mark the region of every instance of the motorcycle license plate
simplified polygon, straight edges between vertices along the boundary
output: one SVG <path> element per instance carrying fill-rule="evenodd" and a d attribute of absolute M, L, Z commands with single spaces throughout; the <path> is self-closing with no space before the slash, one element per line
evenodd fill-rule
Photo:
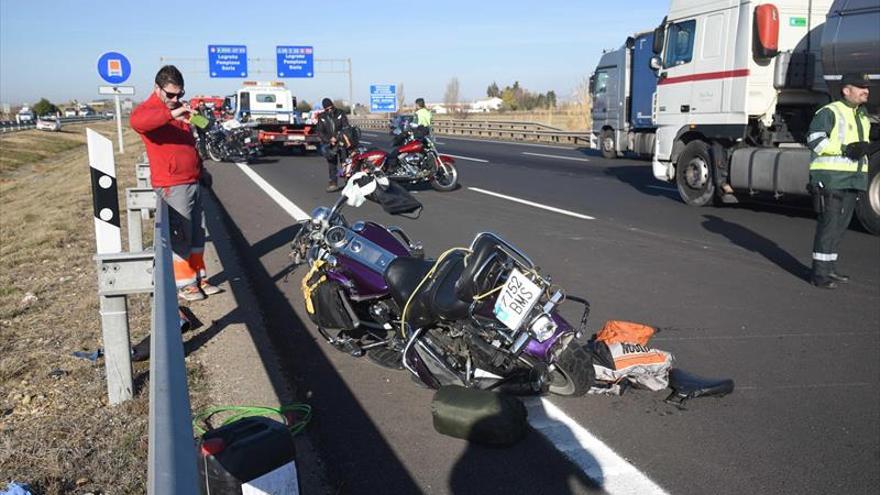
<path fill-rule="evenodd" d="M 252 139 L 249 137 L 248 137 L 244 139 L 244 143 L 247 144 L 251 143 Z"/>
<path fill-rule="evenodd" d="M 304 136 L 298 135 L 289 135 L 288 138 L 289 141 L 302 141 L 304 140 Z"/>
<path fill-rule="evenodd" d="M 494 313 L 499 321 L 512 330 L 517 331 L 538 300 L 541 294 L 541 289 L 517 269 L 513 269 L 497 298 L 494 309 Z"/>

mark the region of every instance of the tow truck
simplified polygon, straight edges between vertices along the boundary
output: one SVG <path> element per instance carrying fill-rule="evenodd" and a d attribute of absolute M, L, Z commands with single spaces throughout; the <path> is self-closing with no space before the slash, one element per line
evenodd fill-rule
<path fill-rule="evenodd" d="M 299 147 L 304 151 L 317 150 L 320 140 L 314 125 L 303 122 L 296 112 L 296 99 L 281 81 L 260 82 L 256 81 L 245 81 L 236 94 L 225 97 L 224 106 L 239 122 L 256 122 L 257 139 L 265 146 L 287 147 L 294 146 Z"/>

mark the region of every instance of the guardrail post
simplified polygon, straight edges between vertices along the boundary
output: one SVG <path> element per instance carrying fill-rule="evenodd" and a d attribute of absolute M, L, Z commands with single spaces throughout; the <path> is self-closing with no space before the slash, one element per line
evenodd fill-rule
<path fill-rule="evenodd" d="M 156 202 L 156 196 L 153 189 L 145 188 L 126 188 L 126 204 L 128 224 L 128 239 L 130 252 L 139 252 L 143 250 L 143 234 L 142 219 L 145 211 L 149 217 L 149 211 L 155 208 Z"/>

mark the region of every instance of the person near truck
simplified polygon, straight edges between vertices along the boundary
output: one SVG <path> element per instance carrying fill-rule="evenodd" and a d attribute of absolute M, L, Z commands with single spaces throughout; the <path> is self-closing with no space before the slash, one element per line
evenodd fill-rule
<path fill-rule="evenodd" d="M 326 192 L 335 192 L 341 189 L 337 183 L 338 175 L 338 164 L 340 152 L 345 148 L 345 144 L 338 141 L 340 138 L 340 133 L 349 127 L 348 119 L 343 112 L 335 107 L 333 101 L 329 98 L 324 98 L 322 101 L 323 110 L 318 119 L 316 130 L 322 142 L 322 154 L 325 158 L 328 164 L 328 170 L 329 180 Z"/>
<path fill-rule="evenodd" d="M 812 252 L 812 284 L 823 289 L 835 289 L 839 283 L 846 283 L 850 278 L 837 270 L 838 248 L 843 235 L 850 223 L 856 203 L 858 192 L 867 190 L 868 164 L 867 158 L 870 124 L 863 105 L 868 101 L 869 90 L 866 79 L 857 75 L 848 74 L 843 77 L 840 98 L 824 106 L 816 112 L 808 130 L 807 143 L 812 152 L 812 160 L 810 166 L 810 187 L 818 217 Z"/>
<path fill-rule="evenodd" d="M 172 65 L 165 65 L 155 75 L 155 85 L 148 99 L 132 111 L 129 124 L 140 136 L 144 143 L 150 167 L 151 182 L 160 200 L 164 200 L 168 206 L 174 276 L 180 298 L 186 301 L 196 301 L 220 292 L 219 288 L 208 283 L 203 253 L 205 242 L 204 217 L 201 200 L 202 186 L 210 187 L 210 175 L 204 168 L 195 146 L 195 141 L 188 120 L 195 110 L 181 100 L 184 95 L 184 78 L 178 69 Z"/>

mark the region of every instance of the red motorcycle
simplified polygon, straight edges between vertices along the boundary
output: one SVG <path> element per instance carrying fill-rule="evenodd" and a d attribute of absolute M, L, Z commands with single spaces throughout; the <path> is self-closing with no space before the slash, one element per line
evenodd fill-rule
<path fill-rule="evenodd" d="M 456 188 L 458 181 L 458 174 L 452 157 L 439 154 L 430 136 L 418 137 L 409 129 L 401 131 L 400 139 L 403 143 L 390 153 L 377 149 L 370 149 L 360 146 L 345 159 L 340 175 L 347 179 L 360 170 L 369 173 L 379 172 L 391 180 L 412 183 L 428 181 L 436 191 L 450 191 Z"/>

